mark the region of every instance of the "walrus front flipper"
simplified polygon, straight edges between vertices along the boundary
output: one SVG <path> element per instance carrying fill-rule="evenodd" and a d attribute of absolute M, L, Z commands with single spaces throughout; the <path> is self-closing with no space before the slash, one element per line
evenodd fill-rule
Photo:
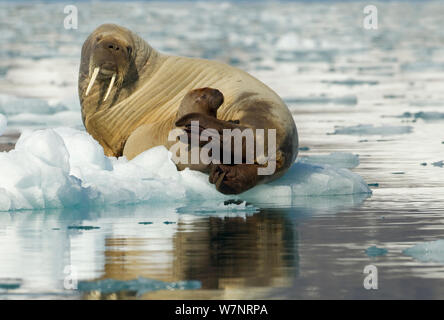
<path fill-rule="evenodd" d="M 238 194 L 246 191 L 257 185 L 260 179 L 257 172 L 259 166 L 256 164 L 239 164 L 235 165 L 213 164 L 210 169 L 209 182 L 215 185 L 218 191 L 224 194 Z"/>
<path fill-rule="evenodd" d="M 203 131 L 205 129 L 214 129 L 218 131 L 222 135 L 224 129 L 234 129 L 238 128 L 241 129 L 245 129 L 245 127 L 242 128 L 238 123 L 238 121 L 226 121 L 220 120 L 215 117 L 208 115 L 200 113 L 189 113 L 177 120 L 175 124 L 178 127 L 184 127 L 187 129 L 191 129 L 191 121 L 198 121 L 199 123 L 200 131 Z"/>

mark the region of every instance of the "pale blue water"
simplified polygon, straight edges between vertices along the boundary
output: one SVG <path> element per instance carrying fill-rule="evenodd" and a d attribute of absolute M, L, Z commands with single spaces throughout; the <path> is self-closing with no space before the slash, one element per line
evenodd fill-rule
<path fill-rule="evenodd" d="M 443 239 L 444 199 L 444 167 L 432 164 L 444 160 L 444 55 L 443 2 L 374 2 L 378 9 L 380 26 L 376 31 L 362 28 L 364 2 L 301 3 L 297 2 L 231 3 L 153 3 L 149 2 L 101 3 L 78 3 L 79 23 L 77 30 L 64 30 L 63 25 L 65 3 L 0 3 L 0 112 L 8 116 L 9 131 L 60 126 L 81 127 L 76 85 L 81 44 L 90 32 L 102 22 L 115 22 L 136 31 L 160 51 L 174 54 L 217 59 L 247 70 L 273 88 L 289 105 L 298 127 L 301 146 L 300 156 L 324 156 L 333 152 L 359 154 L 359 166 L 353 169 L 374 189 L 371 195 L 296 198 L 282 204 L 254 203 L 255 210 L 221 210 L 196 200 L 191 203 L 168 203 L 114 207 L 11 212 L 0 212 L 0 298 L 148 298 L 277 298 L 444 298 L 444 266 L 436 242 L 431 254 L 424 253 L 428 246 L 404 251 L 418 244 Z M 368 290 L 363 287 L 365 265 L 378 267 L 378 290 Z M 74 267 L 80 290 L 65 289 L 64 283 L 70 276 L 66 266 Z"/>

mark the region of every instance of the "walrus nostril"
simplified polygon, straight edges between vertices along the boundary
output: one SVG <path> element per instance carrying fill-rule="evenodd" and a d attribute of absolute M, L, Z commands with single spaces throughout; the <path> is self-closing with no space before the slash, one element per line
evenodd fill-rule
<path fill-rule="evenodd" d="M 107 42 L 109 41 L 106 42 L 101 44 L 103 48 L 105 48 L 117 51 L 121 48 L 119 46 L 111 42 Z"/>

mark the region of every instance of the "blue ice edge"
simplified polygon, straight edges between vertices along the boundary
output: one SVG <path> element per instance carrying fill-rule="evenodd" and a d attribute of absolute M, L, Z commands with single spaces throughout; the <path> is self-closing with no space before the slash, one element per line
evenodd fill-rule
<path fill-rule="evenodd" d="M 105 294 L 125 291 L 136 292 L 137 296 L 142 295 L 147 292 L 163 290 L 195 290 L 201 288 L 201 282 L 196 280 L 172 282 L 168 282 L 140 277 L 139 278 L 125 281 L 123 280 L 108 279 L 93 281 L 80 281 L 78 284 L 78 291 L 85 292 L 98 291 Z"/>
<path fill-rule="evenodd" d="M 421 262 L 434 262 L 444 264 L 444 239 L 439 240 L 420 243 L 413 246 L 402 251 L 402 253 L 415 259 Z"/>

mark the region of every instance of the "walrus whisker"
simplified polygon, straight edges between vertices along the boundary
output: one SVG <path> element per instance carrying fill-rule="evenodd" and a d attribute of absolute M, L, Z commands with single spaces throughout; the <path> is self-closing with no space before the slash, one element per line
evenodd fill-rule
<path fill-rule="evenodd" d="M 86 97 L 89 93 L 89 92 L 91 89 L 96 79 L 100 69 L 99 67 L 96 67 L 93 72 L 92 76 L 87 88 L 85 95 Z"/>
<path fill-rule="evenodd" d="M 114 73 L 112 77 L 107 91 L 103 101 L 106 101 L 107 97 L 108 97 L 111 90 L 114 84 L 116 77 L 116 73 Z"/>

